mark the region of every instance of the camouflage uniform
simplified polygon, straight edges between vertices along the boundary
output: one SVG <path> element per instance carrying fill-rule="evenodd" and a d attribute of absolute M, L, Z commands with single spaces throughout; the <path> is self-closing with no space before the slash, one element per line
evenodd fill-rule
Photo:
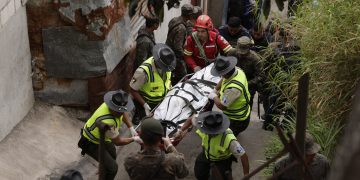
<path fill-rule="evenodd" d="M 255 52 L 251 50 L 250 51 L 247 55 L 241 55 L 238 51 L 234 50 L 233 50 L 229 52 L 228 56 L 233 56 L 237 58 L 238 60 L 237 66 L 241 68 L 245 73 L 248 81 L 248 86 L 250 94 L 251 94 L 250 105 L 252 108 L 253 97 L 256 91 L 258 91 L 258 88 L 264 77 L 263 68 L 263 64 L 260 56 Z"/>
<path fill-rule="evenodd" d="M 308 165 L 310 172 L 315 180 L 325 180 L 330 169 L 330 164 L 327 158 L 324 156 L 320 154 L 315 154 L 315 156 L 312 162 Z M 295 166 L 284 173 L 277 179 L 279 180 L 298 180 L 303 179 L 299 167 Z M 283 169 L 291 163 L 292 163 L 291 157 L 287 156 L 277 161 L 274 167 L 274 173 L 276 173 Z"/>
<path fill-rule="evenodd" d="M 162 154 L 160 150 L 146 149 L 148 150 L 143 150 L 139 152 L 130 154 L 125 160 L 124 166 L 129 175 L 132 180 L 144 180 L 148 179 L 155 173 L 157 174 L 151 179 L 162 180 L 175 180 L 177 176 L 177 178 L 182 178 L 186 177 L 189 173 L 184 161 L 184 156 L 180 153 L 176 151 L 176 150 L 170 153 L 164 155 L 164 159 L 161 164 L 161 168 L 158 170 L 158 161 L 162 158 Z M 156 173 L 157 170 L 159 171 Z"/>
<path fill-rule="evenodd" d="M 136 56 L 135 63 L 133 68 L 135 69 L 139 67 L 145 60 L 152 56 L 152 50 L 155 43 L 154 33 L 146 30 L 146 25 L 142 26 L 138 32 L 138 36 L 136 40 L 137 45 L 136 46 Z"/>
<path fill-rule="evenodd" d="M 184 18 L 183 16 L 179 16 L 172 19 L 169 23 L 168 28 L 169 30 L 167 35 L 167 39 L 165 44 L 169 46 L 174 52 L 177 59 L 176 70 L 175 68 L 174 75 L 172 80 L 172 84 L 175 85 L 181 78 L 187 74 L 185 60 L 184 62 L 183 56 L 184 48 L 183 48 L 187 34 L 187 26 L 188 28 L 187 22 Z M 182 8 L 182 11 L 193 11 L 193 7 L 190 5 L 185 4 Z"/>
<path fill-rule="evenodd" d="M 187 35 L 190 35 L 193 31 L 194 33 L 194 22 L 193 22 L 189 20 L 186 22 Z"/>

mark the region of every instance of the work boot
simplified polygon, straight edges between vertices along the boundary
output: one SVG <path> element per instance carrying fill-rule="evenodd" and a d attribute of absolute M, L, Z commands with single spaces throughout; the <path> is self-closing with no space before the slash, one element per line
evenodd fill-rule
<path fill-rule="evenodd" d="M 272 124 L 263 123 L 262 129 L 266 130 L 267 131 L 273 131 L 273 127 L 274 128 Z"/>
<path fill-rule="evenodd" d="M 260 116 L 261 120 L 265 120 L 266 116 L 267 115 L 263 114 Z"/>

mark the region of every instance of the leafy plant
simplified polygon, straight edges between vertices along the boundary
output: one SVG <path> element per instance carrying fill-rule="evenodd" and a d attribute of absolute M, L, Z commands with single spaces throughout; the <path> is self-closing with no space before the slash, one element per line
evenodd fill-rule
<path fill-rule="evenodd" d="M 338 138 L 342 133 L 342 128 L 346 120 L 351 106 L 351 102 L 356 85 L 360 78 L 360 1 L 336 0 L 318 0 L 315 6 L 312 0 L 308 0 L 299 5 L 297 10 L 296 19 L 291 22 L 292 26 L 282 25 L 283 28 L 291 28 L 286 31 L 296 39 L 300 48 L 301 56 L 297 58 L 300 62 L 298 67 L 284 73 L 281 63 L 284 59 L 280 57 L 271 65 L 269 71 L 274 73 L 273 77 L 269 77 L 271 85 L 280 89 L 279 93 L 283 97 L 288 100 L 281 105 L 278 105 L 284 109 L 293 109 L 296 113 L 297 87 L 297 81 L 304 72 L 309 72 L 311 77 L 309 89 L 309 102 L 307 120 L 307 130 L 311 133 L 322 148 L 321 153 L 332 159 Z M 272 156 L 281 149 L 281 145 L 275 136 L 266 151 L 266 156 Z M 288 125 L 290 130 L 295 127 L 294 121 L 285 117 L 276 117 L 279 118 L 284 118 Z M 268 169 L 265 173 L 270 173 L 272 169 Z"/>

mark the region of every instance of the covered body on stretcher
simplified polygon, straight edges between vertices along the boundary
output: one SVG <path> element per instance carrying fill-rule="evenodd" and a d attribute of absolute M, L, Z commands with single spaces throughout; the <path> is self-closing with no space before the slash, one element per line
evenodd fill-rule
<path fill-rule="evenodd" d="M 212 63 L 201 70 L 193 74 L 190 79 L 184 80 L 185 78 L 170 89 L 163 100 L 156 108 L 153 112 L 154 114 L 154 118 L 162 121 L 162 123 L 166 128 L 166 135 L 170 136 L 177 131 L 188 118 L 195 113 L 200 113 L 207 104 L 209 100 L 208 100 L 207 96 L 214 88 L 221 78 L 219 77 L 212 76 L 210 72 L 213 65 Z"/>

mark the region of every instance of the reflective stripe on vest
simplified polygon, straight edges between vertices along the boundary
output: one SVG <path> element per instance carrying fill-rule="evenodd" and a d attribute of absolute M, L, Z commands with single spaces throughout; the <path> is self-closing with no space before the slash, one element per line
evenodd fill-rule
<path fill-rule="evenodd" d="M 220 93 L 220 98 L 222 101 L 223 95 L 225 90 L 231 88 L 235 88 L 241 91 L 241 95 L 222 112 L 228 116 L 230 120 L 240 120 L 238 121 L 246 120 L 251 112 L 250 111 L 250 103 L 249 105 L 250 98 L 250 94 L 248 90 L 248 86 L 246 77 L 244 72 L 236 67 L 236 74 L 230 79 L 225 79 L 222 83 Z"/>
<path fill-rule="evenodd" d="M 96 123 L 100 121 L 109 125 L 113 126 L 117 129 L 120 129 L 120 125 L 122 121 L 122 116 L 118 118 L 116 118 L 112 115 L 111 114 L 109 109 L 105 103 L 103 103 L 93 114 L 88 120 L 85 124 L 83 130 L 83 136 L 89 140 L 90 141 L 96 144 L 100 144 L 99 143 L 100 134 L 99 129 L 96 125 Z M 105 142 L 111 142 L 111 139 L 105 137 Z"/>
<path fill-rule="evenodd" d="M 201 137 L 202 141 L 202 146 L 203 146 L 206 158 L 211 161 L 217 161 L 224 160 L 230 158 L 232 154 L 229 149 L 230 144 L 232 140 L 237 140 L 232 131 L 228 128 L 224 133 L 209 138 L 208 134 L 202 133 L 199 129 L 195 132 Z"/>
<path fill-rule="evenodd" d="M 153 69 L 154 61 L 153 56 L 145 61 L 144 62 L 140 67 L 141 68 L 146 72 L 147 78 L 147 82 L 143 85 L 139 91 L 139 92 L 147 103 L 156 104 L 160 103 L 163 99 L 170 87 L 171 81 L 171 72 L 166 72 L 166 80 L 164 81 L 157 71 Z"/>

